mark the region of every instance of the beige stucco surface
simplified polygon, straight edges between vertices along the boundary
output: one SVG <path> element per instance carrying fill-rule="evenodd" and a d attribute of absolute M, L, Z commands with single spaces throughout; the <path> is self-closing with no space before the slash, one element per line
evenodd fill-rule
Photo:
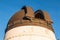
<path fill-rule="evenodd" d="M 56 40 L 55 37 L 54 32 L 48 29 L 48 28 L 37 26 L 19 26 L 21 27 L 16 27 L 6 32 L 5 40 Z"/>

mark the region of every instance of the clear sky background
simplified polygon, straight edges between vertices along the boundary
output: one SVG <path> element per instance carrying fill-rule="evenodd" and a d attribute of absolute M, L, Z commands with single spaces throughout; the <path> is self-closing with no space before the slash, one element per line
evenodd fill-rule
<path fill-rule="evenodd" d="M 0 0 L 0 40 L 4 40 L 5 30 L 6 27 L 8 22 L 12 15 L 13 15 L 20 10 L 22 6 L 26 5 L 27 6 L 31 6 L 33 9 L 35 11 L 39 9 L 40 9 L 49 13 L 50 16 L 53 21 L 53 26 L 55 33 L 55 35 L 57 39 L 60 38 L 60 0 Z"/>

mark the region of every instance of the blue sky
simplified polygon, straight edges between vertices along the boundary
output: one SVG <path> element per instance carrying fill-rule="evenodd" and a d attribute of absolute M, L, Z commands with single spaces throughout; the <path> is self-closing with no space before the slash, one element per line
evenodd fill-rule
<path fill-rule="evenodd" d="M 55 35 L 57 39 L 60 38 L 60 25 L 59 27 L 60 23 L 60 0 L 0 0 L 0 40 L 4 40 L 5 30 L 6 27 L 9 20 L 11 16 L 15 14 L 16 12 L 20 10 L 22 6 L 26 5 L 27 6 L 31 6 L 33 9 L 35 11 L 39 9 L 40 9 L 49 13 L 50 16 L 53 21 L 53 26 L 55 33 Z"/>

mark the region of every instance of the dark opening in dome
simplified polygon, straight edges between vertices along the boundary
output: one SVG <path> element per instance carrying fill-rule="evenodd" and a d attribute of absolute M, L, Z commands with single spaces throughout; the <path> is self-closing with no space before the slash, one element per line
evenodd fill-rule
<path fill-rule="evenodd" d="M 27 9 L 26 6 L 23 6 L 22 9 L 24 9 L 25 15 L 27 13 Z"/>
<path fill-rule="evenodd" d="M 35 13 L 35 18 L 39 18 L 45 20 L 43 12 L 41 10 L 37 10 Z"/>

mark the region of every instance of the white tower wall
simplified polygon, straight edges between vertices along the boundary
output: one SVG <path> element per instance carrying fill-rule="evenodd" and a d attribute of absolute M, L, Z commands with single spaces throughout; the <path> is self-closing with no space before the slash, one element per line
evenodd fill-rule
<path fill-rule="evenodd" d="M 19 26 L 21 27 L 16 27 L 8 31 L 7 32 L 5 38 L 5 40 L 56 40 L 55 37 L 54 32 L 50 30 L 47 28 L 39 26 Z"/>

